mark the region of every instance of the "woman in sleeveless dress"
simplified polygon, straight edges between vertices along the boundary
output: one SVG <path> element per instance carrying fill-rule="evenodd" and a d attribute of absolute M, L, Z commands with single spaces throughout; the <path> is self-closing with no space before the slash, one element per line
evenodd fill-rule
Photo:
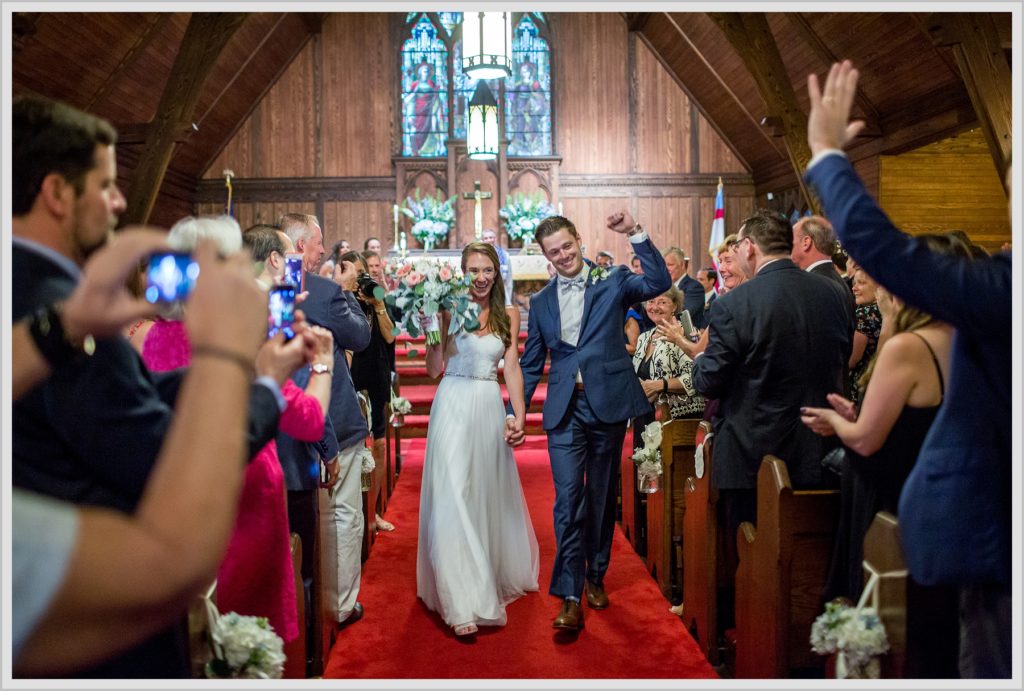
<path fill-rule="evenodd" d="M 505 625 L 507 604 L 538 586 L 539 550 L 511 449 L 505 442 L 506 427 L 522 429 L 525 423 L 523 383 L 518 363 L 518 309 L 506 307 L 498 257 L 492 246 L 479 242 L 468 245 L 462 253 L 462 269 L 471 280 L 470 298 L 480 306 L 480 330 L 470 333 L 463 330 L 447 335 L 448 315 L 443 315 L 442 344 L 427 347 L 427 372 L 435 378 L 445 371 L 431 408 L 422 481 L 417 562 L 417 593 L 429 609 L 438 613 L 457 635 L 471 635 L 484 625 Z M 516 415 L 506 422 L 505 409 L 497 377 L 498 363 L 503 359 L 506 386 Z"/>
<path fill-rule="evenodd" d="M 944 397 L 944 383 L 948 375 L 954 328 L 908 305 L 878 285 L 875 296 L 883 318 L 877 353 L 860 379 L 863 397 L 859 412 L 853 403 L 833 393 L 828 397 L 833 409 L 804 408 L 801 420 L 820 435 L 836 434 L 847 449 L 842 468 L 840 517 L 824 598 L 826 602 L 841 596 L 856 603 L 864 586 L 863 553 L 864 539 L 877 512 L 886 511 L 896 516 L 900 494 Z M 920 669 L 907 670 L 909 676 L 944 678 L 957 675 L 958 640 L 957 591 L 951 586 L 921 586 L 908 577 L 908 601 L 913 600 L 923 624 L 920 630 L 929 632 Z M 947 236 L 921 236 L 931 249 L 967 259 L 966 246 Z"/>

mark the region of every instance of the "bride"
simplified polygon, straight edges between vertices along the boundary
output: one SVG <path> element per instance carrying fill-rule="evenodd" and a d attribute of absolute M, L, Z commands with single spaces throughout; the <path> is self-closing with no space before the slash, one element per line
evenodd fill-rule
<path fill-rule="evenodd" d="M 417 571 L 417 594 L 431 610 L 436 611 L 458 636 L 474 634 L 480 625 L 505 625 L 505 606 L 528 591 L 538 590 L 539 551 L 511 449 L 505 442 L 506 427 L 522 429 L 525 423 L 523 381 L 518 362 L 519 315 L 516 307 L 506 308 L 497 254 L 491 245 L 475 241 L 462 250 L 462 270 L 471 279 L 470 298 L 480 306 L 480 329 L 472 333 L 461 329 L 450 337 L 447 333 L 449 317 L 443 313 L 442 344 L 427 347 L 427 371 L 433 379 L 444 373 L 431 408 L 421 491 Z M 507 421 L 497 376 L 498 362 L 504 357 L 504 377 L 516 417 Z"/>

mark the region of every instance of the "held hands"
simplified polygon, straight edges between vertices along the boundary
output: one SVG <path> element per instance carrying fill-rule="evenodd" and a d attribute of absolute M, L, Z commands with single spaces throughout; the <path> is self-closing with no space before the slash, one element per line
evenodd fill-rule
<path fill-rule="evenodd" d="M 833 422 L 839 415 L 833 410 L 823 408 L 801 407 L 801 421 L 814 432 L 822 436 L 831 436 L 835 434 Z"/>
<path fill-rule="evenodd" d="M 849 422 L 855 422 L 857 418 L 857 409 L 855 403 L 836 393 L 827 394 L 827 400 L 831 406 L 839 416 Z"/>
<path fill-rule="evenodd" d="M 814 73 L 808 76 L 808 90 L 811 107 L 808 119 L 807 133 L 809 145 L 813 156 L 827 149 L 843 149 L 863 128 L 865 123 L 861 121 L 849 122 L 851 106 L 855 96 L 859 73 L 848 59 L 840 63 L 833 63 L 823 89 L 819 89 L 818 78 Z"/>
<path fill-rule="evenodd" d="M 615 213 L 607 217 L 606 222 L 607 228 L 617 233 L 626 233 L 632 230 L 637 225 L 631 214 L 628 211 L 624 210 Z"/>
<path fill-rule="evenodd" d="M 505 420 L 505 440 L 508 445 L 513 448 L 522 444 L 525 440 L 525 418 L 521 416 L 507 416 Z"/>

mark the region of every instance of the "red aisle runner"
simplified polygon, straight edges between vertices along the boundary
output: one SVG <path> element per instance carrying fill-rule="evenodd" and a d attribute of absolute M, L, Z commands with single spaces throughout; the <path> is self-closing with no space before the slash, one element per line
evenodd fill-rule
<path fill-rule="evenodd" d="M 444 623 L 416 598 L 415 572 L 418 511 L 424 439 L 404 440 L 404 469 L 388 507 L 387 519 L 396 525 L 396 531 L 379 534 L 370 558 L 364 565 L 360 598 L 366 613 L 363 620 L 342 631 L 329 656 L 325 678 L 425 679 L 444 678 L 716 678 L 715 674 L 656 585 L 620 531 L 616 531 L 611 562 L 605 584 L 612 606 L 601 612 L 585 609 L 585 628 L 574 640 L 550 626 L 561 602 L 547 593 L 555 547 L 552 519 L 553 488 L 544 437 L 531 437 L 515 456 L 540 546 L 540 592 L 529 594 L 508 606 L 508 624 L 504 627 L 483 627 L 473 641 L 458 640 Z"/>

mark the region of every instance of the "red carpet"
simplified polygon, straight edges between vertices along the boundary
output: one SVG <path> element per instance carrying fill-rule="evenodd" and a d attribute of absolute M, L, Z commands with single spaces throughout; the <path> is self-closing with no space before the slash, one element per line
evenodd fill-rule
<path fill-rule="evenodd" d="M 708 678 L 717 677 L 666 600 L 623 535 L 616 533 L 611 564 L 605 583 L 612 605 L 602 612 L 585 609 L 585 629 L 575 638 L 550 628 L 561 602 L 547 594 L 555 547 L 552 519 L 553 490 L 544 437 L 531 437 L 515 455 L 541 550 L 540 592 L 529 594 L 508 606 L 508 626 L 497 628 L 484 627 L 472 642 L 456 638 L 442 621 L 416 598 L 415 570 L 418 510 L 424 439 L 403 440 L 405 460 L 401 477 L 388 506 L 387 519 L 396 525 L 396 532 L 380 533 L 369 559 L 364 565 L 360 598 L 366 613 L 364 619 L 341 632 L 328 660 L 325 678 L 418 679 L 453 678 L 475 679 L 554 678 Z"/>

